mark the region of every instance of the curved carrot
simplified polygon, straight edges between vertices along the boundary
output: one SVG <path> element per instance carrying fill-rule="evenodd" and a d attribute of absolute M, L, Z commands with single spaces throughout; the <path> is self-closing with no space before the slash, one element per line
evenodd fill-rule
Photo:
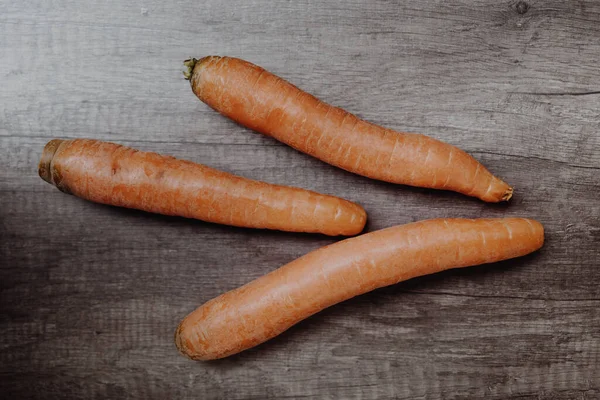
<path fill-rule="evenodd" d="M 300 151 L 333 165 L 360 175 L 389 182 L 430 188 L 452 190 L 490 202 L 497 202 L 511 199 L 513 189 L 509 185 L 492 175 L 486 168 L 465 152 L 453 146 L 420 134 L 396 132 L 362 120 L 352 114 L 323 102 L 286 81 L 253 64 L 237 58 L 210 56 L 200 60 L 192 59 L 185 62 L 189 70 L 185 74 L 198 98 L 219 112 L 245 126 L 281 141 Z"/>
<path fill-rule="evenodd" d="M 316 232 L 328 235 L 354 235 L 361 232 L 366 222 L 366 213 L 362 207 L 343 199 L 293 187 L 280 186 L 243 178 L 202 165 L 154 153 L 138 151 L 121 145 L 93 140 L 78 139 L 74 140 L 52 140 L 45 146 L 39 166 L 39 174 L 45 180 L 63 191 L 91 201 L 169 215 L 174 215 L 223 224 L 246 227 L 302 232 Z"/>
<path fill-rule="evenodd" d="M 539 249 L 544 243 L 543 226 L 536 221 L 518 218 L 469 220 L 461 219 L 434 219 L 385 229 L 338 242 L 312 252 L 258 279 L 209 301 L 187 316 L 178 327 L 175 338 L 176 345 L 181 352 L 193 359 L 206 360 L 225 357 L 257 345 L 283 332 L 300 321 L 334 304 L 375 289 L 415 277 L 448 269 L 494 262 L 524 255 Z"/>

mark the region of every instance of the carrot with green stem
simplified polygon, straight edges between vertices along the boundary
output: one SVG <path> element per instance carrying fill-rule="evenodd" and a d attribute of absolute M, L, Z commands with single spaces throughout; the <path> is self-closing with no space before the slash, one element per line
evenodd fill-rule
<path fill-rule="evenodd" d="M 450 269 L 489 263 L 525 255 L 540 248 L 544 241 L 543 227 L 539 222 L 520 218 L 500 219 L 436 219 L 388 228 L 341 241 L 314 251 L 258 279 L 209 301 L 188 315 L 180 324 L 175 335 L 175 342 L 181 352 L 193 359 L 206 360 L 225 357 L 252 347 L 278 335 L 300 321 L 330 306 L 363 293 L 419 276 Z"/>
<path fill-rule="evenodd" d="M 215 110 L 247 127 L 272 137 L 323 161 L 351 172 L 371 178 L 394 183 L 430 188 L 451 190 L 489 202 L 507 201 L 511 198 L 513 190 L 509 185 L 493 175 L 481 164 L 465 152 L 455 147 L 424 135 L 398 132 L 367 122 L 344 110 L 325 103 L 266 70 L 241 59 L 227 57 L 209 56 L 199 60 L 191 59 L 184 62 L 188 70 L 184 73 L 197 97 Z"/>
<path fill-rule="evenodd" d="M 275 185 L 240 177 L 202 165 L 150 152 L 144 152 L 112 143 L 84 139 L 68 140 L 55 139 L 49 142 L 44 148 L 39 166 L 39 175 L 62 191 L 95 202 L 131 208 L 168 215 L 174 215 L 234 226 L 271 229 L 287 231 L 322 233 L 328 235 L 355 235 L 363 230 L 366 220 L 366 214 L 363 208 L 356 204 L 343 199 L 298 188 Z"/>

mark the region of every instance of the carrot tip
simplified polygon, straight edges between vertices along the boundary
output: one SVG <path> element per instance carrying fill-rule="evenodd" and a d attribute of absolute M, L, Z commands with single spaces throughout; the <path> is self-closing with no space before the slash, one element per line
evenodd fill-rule
<path fill-rule="evenodd" d="M 502 201 L 508 201 L 512 198 L 514 189 L 511 187 L 509 187 L 504 194 L 502 198 Z"/>
<path fill-rule="evenodd" d="M 46 144 L 43 150 L 38 167 L 38 173 L 41 178 L 50 184 L 54 184 L 52 177 L 51 163 L 58 148 L 63 141 L 59 139 L 53 139 Z"/>

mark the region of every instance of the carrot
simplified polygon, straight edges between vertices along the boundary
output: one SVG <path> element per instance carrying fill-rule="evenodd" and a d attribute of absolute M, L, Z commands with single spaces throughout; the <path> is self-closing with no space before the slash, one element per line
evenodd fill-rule
<path fill-rule="evenodd" d="M 511 198 L 513 190 L 509 185 L 493 175 L 481 164 L 465 152 L 453 146 L 420 134 L 396 132 L 365 121 L 342 109 L 327 104 L 264 69 L 243 60 L 227 57 L 209 56 L 199 60 L 193 59 L 184 62 L 188 69 L 184 74 L 191 82 L 192 89 L 198 98 L 224 115 L 247 127 L 272 137 L 323 161 L 351 172 L 371 178 L 394 183 L 430 188 L 451 190 L 489 202 L 507 201 Z"/>
<path fill-rule="evenodd" d="M 275 185 L 243 178 L 202 165 L 149 152 L 143 152 L 112 143 L 84 139 L 70 140 L 54 139 L 45 146 L 39 166 L 39 175 L 62 191 L 95 202 L 137 209 L 156 213 L 186 217 L 235 226 L 302 232 L 316 232 L 328 235 L 354 235 L 363 230 L 366 220 L 366 213 L 361 206 L 342 199 L 297 188 Z"/>
<path fill-rule="evenodd" d="M 257 345 L 283 332 L 300 321 L 330 306 L 363 293 L 415 277 L 448 269 L 494 262 L 524 255 L 539 249 L 544 243 L 543 227 L 539 222 L 518 218 L 469 220 L 461 219 L 436 219 L 388 228 L 341 241 L 314 251 L 258 279 L 207 302 L 185 318 L 176 330 L 175 341 L 179 351 L 193 359 L 206 360 L 225 357 Z"/>

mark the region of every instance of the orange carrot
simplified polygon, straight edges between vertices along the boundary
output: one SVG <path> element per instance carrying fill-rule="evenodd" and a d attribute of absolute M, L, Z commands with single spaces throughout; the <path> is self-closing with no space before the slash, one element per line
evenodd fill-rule
<path fill-rule="evenodd" d="M 469 220 L 461 219 L 435 219 L 385 229 L 338 242 L 312 252 L 256 280 L 207 302 L 185 318 L 176 331 L 175 342 L 181 352 L 193 359 L 206 360 L 225 357 L 257 345 L 283 332 L 300 321 L 330 306 L 363 293 L 415 277 L 449 269 L 488 263 L 525 255 L 540 248 L 544 241 L 543 227 L 539 222 L 518 218 Z"/>
<path fill-rule="evenodd" d="M 302 232 L 316 232 L 328 235 L 354 235 L 363 230 L 366 220 L 366 213 L 361 206 L 342 199 L 297 188 L 275 185 L 243 178 L 202 165 L 154 153 L 138 151 L 121 145 L 93 140 L 62 140 L 54 139 L 45 146 L 39 166 L 39 173 L 42 178 L 63 191 L 91 201 L 169 215 L 174 215 L 235 226 Z"/>
<path fill-rule="evenodd" d="M 513 189 L 507 184 L 490 173 L 486 168 L 465 152 L 453 146 L 420 134 L 396 132 L 365 121 L 342 109 L 327 104 L 264 69 L 243 60 L 227 57 L 209 56 L 199 60 L 193 59 L 184 62 L 188 69 L 184 74 L 191 82 L 192 89 L 198 98 L 224 115 L 247 127 L 272 137 L 323 161 L 351 172 L 371 178 L 389 182 L 430 188 L 452 190 L 490 202 L 508 201 L 511 197 Z"/>

